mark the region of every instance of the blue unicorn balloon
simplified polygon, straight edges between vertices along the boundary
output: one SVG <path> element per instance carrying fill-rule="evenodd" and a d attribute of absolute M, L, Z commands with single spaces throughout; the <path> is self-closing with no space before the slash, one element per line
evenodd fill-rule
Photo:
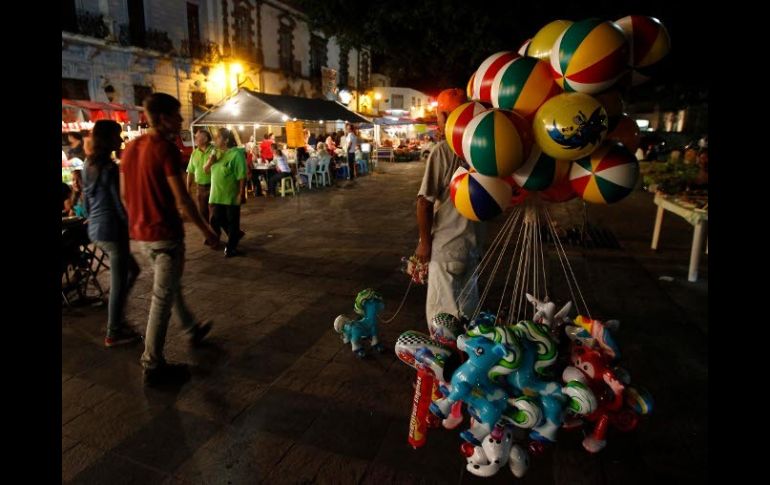
<path fill-rule="evenodd" d="M 382 296 L 373 289 L 369 288 L 357 293 L 353 309 L 362 317 L 357 320 L 351 320 L 341 314 L 334 320 L 334 330 L 341 335 L 344 343 L 350 342 L 355 355 L 360 358 L 364 357 L 366 353 L 362 345 L 362 339 L 371 339 L 371 349 L 380 354 L 385 349 L 378 339 L 378 316 L 384 309 L 384 302 Z"/>

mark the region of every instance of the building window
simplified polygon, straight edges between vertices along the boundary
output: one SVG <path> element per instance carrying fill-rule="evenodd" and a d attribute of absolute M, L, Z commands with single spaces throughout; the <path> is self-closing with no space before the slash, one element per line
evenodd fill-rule
<path fill-rule="evenodd" d="M 62 78 L 62 99 L 85 100 L 90 100 L 88 88 L 88 81 L 79 79 Z"/>
<path fill-rule="evenodd" d="M 207 103 L 206 92 L 201 92 L 193 91 L 191 93 L 192 103 L 194 107 L 205 107 Z"/>
<path fill-rule="evenodd" d="M 349 55 L 349 47 L 345 46 L 340 46 L 339 65 L 339 85 L 344 88 L 349 86 L 349 63 L 348 59 Z"/>
<path fill-rule="evenodd" d="M 404 105 L 404 99 L 403 95 L 392 95 L 391 98 L 391 109 L 403 109 Z"/>
<path fill-rule="evenodd" d="M 195 58 L 199 58 L 201 55 L 201 49 L 199 21 L 199 8 L 197 4 L 187 2 L 187 15 L 188 37 L 190 55 Z"/>
<path fill-rule="evenodd" d="M 327 40 L 317 34 L 311 34 L 310 47 L 310 77 L 320 79 L 321 75 L 321 67 L 326 66 L 327 64 Z"/>
<path fill-rule="evenodd" d="M 135 46 L 142 47 L 146 47 L 146 33 L 144 7 L 144 0 L 128 0 L 129 31 L 130 39 L 130 44 Z"/>
<path fill-rule="evenodd" d="M 153 92 L 151 87 L 147 86 L 138 85 L 134 85 L 134 101 L 136 106 L 142 106 L 145 98 L 149 96 Z"/>
<path fill-rule="evenodd" d="M 253 59 L 253 53 L 255 48 L 253 38 L 254 40 L 252 16 L 252 11 L 253 7 L 246 2 L 241 0 L 233 10 L 233 16 L 234 22 L 233 26 L 234 32 L 234 41 L 236 52 L 242 57 L 246 59 Z"/>
<path fill-rule="evenodd" d="M 279 19 L 280 23 L 278 35 L 279 48 L 280 69 L 288 73 L 294 73 L 293 39 L 293 32 L 295 24 L 294 20 L 288 16 L 284 16 Z"/>

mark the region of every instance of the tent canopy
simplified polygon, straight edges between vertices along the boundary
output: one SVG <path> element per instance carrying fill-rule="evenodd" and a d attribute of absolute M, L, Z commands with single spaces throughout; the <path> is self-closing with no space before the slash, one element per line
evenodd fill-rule
<path fill-rule="evenodd" d="M 339 103 L 318 99 L 311 99 L 291 96 L 264 94 L 241 88 L 235 95 L 220 103 L 211 110 L 194 121 L 193 125 L 227 124 L 234 123 L 255 123 L 273 125 L 283 125 L 286 121 L 294 119 L 301 121 L 333 121 L 338 120 L 356 123 L 369 123 L 370 121 L 349 110 Z"/>

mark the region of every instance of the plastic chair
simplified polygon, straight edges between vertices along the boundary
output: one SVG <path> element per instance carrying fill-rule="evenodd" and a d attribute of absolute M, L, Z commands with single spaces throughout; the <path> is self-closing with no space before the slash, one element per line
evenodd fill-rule
<path fill-rule="evenodd" d="M 296 189 L 293 177 L 289 176 L 290 177 L 285 177 L 280 180 L 280 189 L 281 197 L 285 197 L 286 193 L 291 193 L 292 195 L 296 195 Z"/>
<path fill-rule="evenodd" d="M 329 169 L 330 161 L 329 157 L 323 157 L 319 160 L 316 174 L 317 178 L 317 182 L 322 186 L 331 185 L 331 178 Z M 318 181 L 320 178 L 320 182 Z"/>
<path fill-rule="evenodd" d="M 307 181 L 307 185 L 310 190 L 314 180 L 318 186 L 317 169 L 318 160 L 315 157 L 307 159 L 305 163 L 304 172 L 298 172 L 298 177 L 299 175 L 301 181 L 303 176 Z"/>

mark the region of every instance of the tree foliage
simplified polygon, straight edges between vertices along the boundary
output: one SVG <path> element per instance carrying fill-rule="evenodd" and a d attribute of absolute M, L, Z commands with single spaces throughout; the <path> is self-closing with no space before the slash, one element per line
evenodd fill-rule
<path fill-rule="evenodd" d="M 295 4 L 306 13 L 312 27 L 353 46 L 369 46 L 374 54 L 374 69 L 390 76 L 395 84 L 405 85 L 432 92 L 451 86 L 464 87 L 474 71 L 487 56 L 502 50 L 517 50 L 522 43 L 533 36 L 541 26 L 555 19 L 579 20 L 591 17 L 614 20 L 631 13 L 658 16 L 668 28 L 673 40 L 673 52 L 678 59 L 670 64 L 678 77 L 693 75 L 701 47 L 687 29 L 697 21 L 686 9 L 676 8 L 676 3 L 669 0 L 594 0 L 590 2 L 564 1 L 539 2 L 511 0 L 504 2 L 487 2 L 468 0 L 374 0 L 364 1 L 342 0 L 294 0 Z"/>

